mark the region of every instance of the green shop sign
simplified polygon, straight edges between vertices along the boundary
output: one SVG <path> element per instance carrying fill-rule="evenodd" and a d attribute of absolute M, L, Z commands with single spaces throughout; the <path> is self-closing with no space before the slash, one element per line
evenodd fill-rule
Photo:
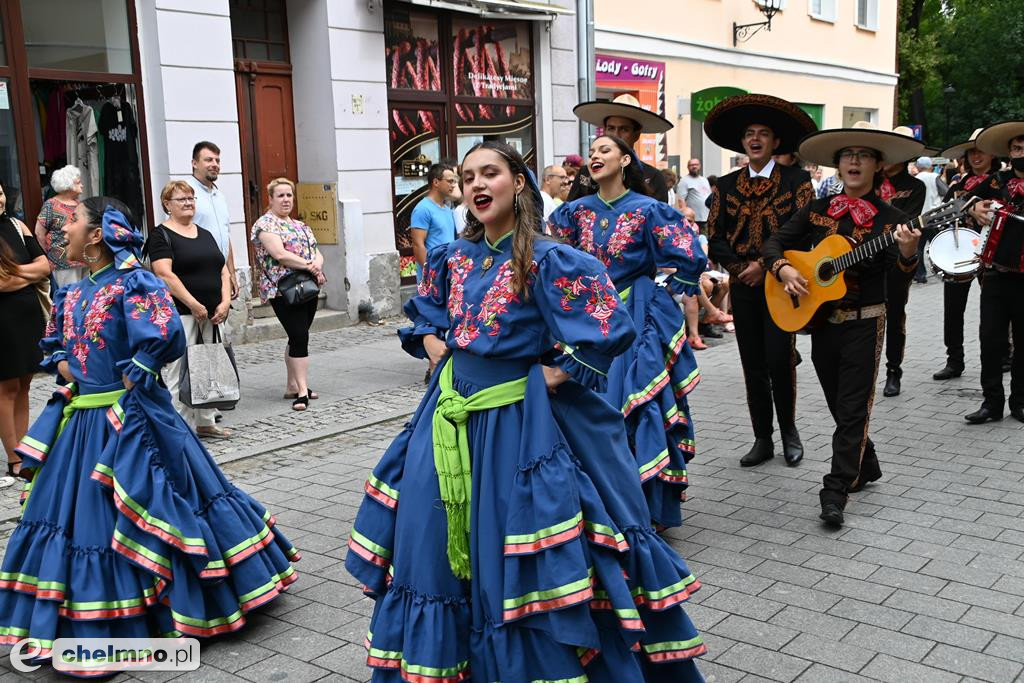
<path fill-rule="evenodd" d="M 695 120 L 704 121 L 708 112 L 716 105 L 723 100 L 729 97 L 736 95 L 749 94 L 745 90 L 733 87 L 722 86 L 720 87 L 714 87 L 695 92 L 691 94 L 691 115 Z"/>

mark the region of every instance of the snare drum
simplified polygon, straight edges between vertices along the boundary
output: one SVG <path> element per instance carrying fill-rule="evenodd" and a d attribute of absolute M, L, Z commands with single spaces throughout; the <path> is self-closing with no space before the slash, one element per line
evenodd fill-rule
<path fill-rule="evenodd" d="M 981 234 L 966 228 L 949 228 L 939 232 L 928 245 L 928 255 L 933 271 L 945 281 L 952 282 L 966 282 L 973 279 L 981 267 L 979 256 L 982 246 Z"/>

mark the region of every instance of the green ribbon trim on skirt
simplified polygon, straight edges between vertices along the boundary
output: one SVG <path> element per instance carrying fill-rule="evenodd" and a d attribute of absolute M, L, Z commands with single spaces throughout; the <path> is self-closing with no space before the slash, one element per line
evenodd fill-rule
<path fill-rule="evenodd" d="M 472 475 L 467 426 L 470 413 L 498 408 L 524 400 L 527 381 L 525 377 L 486 388 L 468 397 L 463 397 L 453 387 L 453 360 L 449 360 L 442 369 L 439 379 L 440 393 L 432 419 L 434 459 L 441 497 L 447 517 L 447 553 L 453 574 L 460 579 L 471 579 L 469 545 Z"/>

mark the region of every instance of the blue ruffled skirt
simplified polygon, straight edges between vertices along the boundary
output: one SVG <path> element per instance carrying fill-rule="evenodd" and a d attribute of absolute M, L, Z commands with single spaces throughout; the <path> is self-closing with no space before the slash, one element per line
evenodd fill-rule
<path fill-rule="evenodd" d="M 693 660 L 706 649 L 681 604 L 700 586 L 685 564 L 654 531 L 622 426 L 621 415 L 591 392 L 570 381 L 549 396 L 540 365 L 480 358 L 459 351 L 454 356 L 454 388 L 464 397 L 505 381 L 528 376 L 525 400 L 507 406 L 469 414 L 468 435 L 472 460 L 471 581 L 461 581 L 452 574 L 446 553 L 447 521 L 440 499 L 433 454 L 431 417 L 439 394 L 436 375 L 417 411 L 368 478 L 366 492 L 350 538 L 346 567 L 376 602 L 366 644 L 374 681 L 525 683 L 530 681 L 673 682 L 703 680 Z"/>
<path fill-rule="evenodd" d="M 659 529 L 682 525 L 681 504 L 688 484 L 687 464 L 695 454 L 694 430 L 686 397 L 699 383 L 700 375 L 696 360 L 687 339 L 683 312 L 665 288 L 657 286 L 651 278 L 641 277 L 633 285 L 625 305 L 638 331 L 637 339 L 627 351 L 614 359 L 608 374 L 607 389 L 601 396 L 624 414 L 630 448 L 634 454 L 652 520 Z"/>
<path fill-rule="evenodd" d="M 24 638 L 38 639 L 41 648 L 36 660 L 48 660 L 53 640 L 60 638 L 136 638 L 157 635 L 213 636 L 242 628 L 246 613 L 274 599 L 298 577 L 291 564 L 299 554 L 274 526 L 274 520 L 261 505 L 227 481 L 207 451 L 172 408 L 167 390 L 154 384 L 127 392 L 111 407 L 76 410 L 58 435 L 62 413 L 73 392 L 60 386 L 17 450 L 36 475 L 25 490 L 22 517 L 11 537 L 0 570 L 0 643 L 12 644 Z M 99 387 L 92 390 L 106 391 L 120 387 Z"/>

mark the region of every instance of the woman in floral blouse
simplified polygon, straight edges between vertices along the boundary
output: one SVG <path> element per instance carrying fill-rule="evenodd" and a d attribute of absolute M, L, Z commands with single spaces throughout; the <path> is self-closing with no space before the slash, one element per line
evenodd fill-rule
<path fill-rule="evenodd" d="M 66 241 L 61 230 L 64 224 L 72 219 L 83 190 L 80 170 L 76 166 L 68 165 L 54 172 L 51 177 L 50 185 L 56 195 L 46 200 L 40 210 L 35 229 L 35 236 L 44 249 L 50 262 L 52 273 L 52 286 L 53 290 L 84 278 L 85 270 L 82 264 L 68 259 L 66 252 Z"/>
<path fill-rule="evenodd" d="M 309 331 L 317 309 L 318 298 L 302 304 L 290 305 L 278 290 L 278 284 L 283 277 L 296 270 L 307 270 L 321 287 L 326 281 L 323 271 L 323 256 L 309 226 L 289 216 L 294 206 L 294 183 L 286 178 L 277 178 L 268 183 L 269 209 L 253 226 L 251 237 L 259 264 L 259 289 L 261 300 L 270 303 L 289 338 L 285 357 L 287 376 L 286 398 L 293 398 L 292 410 L 302 411 L 308 408 L 309 400 L 319 398 L 307 386 Z"/>

